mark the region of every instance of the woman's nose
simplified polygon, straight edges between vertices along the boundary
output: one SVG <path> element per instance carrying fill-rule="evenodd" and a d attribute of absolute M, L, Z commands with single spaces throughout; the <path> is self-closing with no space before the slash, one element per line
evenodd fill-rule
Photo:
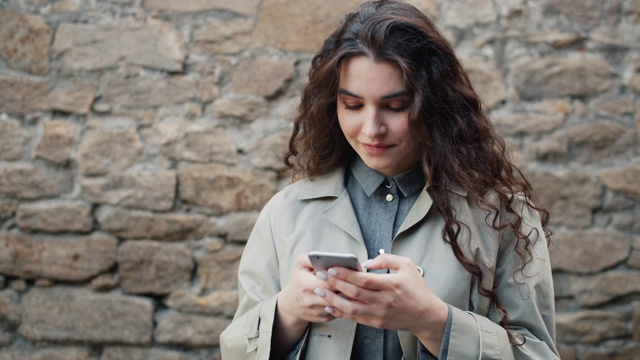
<path fill-rule="evenodd" d="M 379 111 L 375 110 L 372 110 L 363 115 L 364 119 L 363 120 L 362 132 L 367 136 L 371 138 L 377 137 L 385 134 L 387 130 L 382 117 Z"/>

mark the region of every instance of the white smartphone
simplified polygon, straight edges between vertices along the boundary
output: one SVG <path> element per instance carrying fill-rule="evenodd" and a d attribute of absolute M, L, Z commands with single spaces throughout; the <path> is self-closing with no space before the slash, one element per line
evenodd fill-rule
<path fill-rule="evenodd" d="M 361 271 L 361 266 L 355 254 L 345 253 L 328 252 L 318 251 L 310 251 L 308 254 L 310 260 L 313 267 L 316 272 L 321 271 L 325 271 L 332 267 L 343 267 L 352 269 L 357 271 Z"/>

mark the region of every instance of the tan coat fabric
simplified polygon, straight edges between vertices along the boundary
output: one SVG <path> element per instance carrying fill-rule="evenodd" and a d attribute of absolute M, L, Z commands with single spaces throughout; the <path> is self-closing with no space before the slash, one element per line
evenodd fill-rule
<path fill-rule="evenodd" d="M 465 247 L 470 255 L 486 265 L 495 275 L 498 295 L 509 314 L 511 331 L 527 339 L 523 346 L 511 347 L 505 330 L 497 324 L 500 315 L 476 289 L 476 281 L 459 263 L 441 236 L 444 220 L 437 212 L 427 191 L 423 191 L 406 218 L 393 242 L 392 253 L 410 258 L 424 269 L 424 279 L 432 291 L 453 307 L 449 359 L 558 359 L 555 346 L 554 301 L 549 256 L 545 239 L 539 239 L 533 249 L 534 260 L 525 268 L 524 275 L 515 272 L 519 267 L 519 257 L 515 254 L 512 238 L 506 231 L 500 234 L 486 224 L 486 214 L 470 204 L 463 191 L 452 190 L 456 215 L 470 227 L 471 240 Z M 340 169 L 312 181 L 304 180 L 288 186 L 273 197 L 262 211 L 247 243 L 239 268 L 239 282 L 240 304 L 233 321 L 220 337 L 223 360 L 268 359 L 277 294 L 287 283 L 297 254 L 315 250 L 355 253 L 362 263 L 367 255 L 362 235 L 344 183 L 344 170 Z M 305 359 L 349 359 L 356 326 L 353 322 L 337 319 L 325 324 L 311 324 L 305 338 Z M 417 338 L 410 333 L 398 332 L 406 359 L 416 359 Z M 524 209 L 525 221 L 536 233 L 543 234 L 537 213 Z M 490 276 L 484 281 L 491 287 L 494 280 Z M 462 238 L 467 238 L 468 231 L 464 229 Z M 505 245 L 499 246 L 501 236 Z"/>

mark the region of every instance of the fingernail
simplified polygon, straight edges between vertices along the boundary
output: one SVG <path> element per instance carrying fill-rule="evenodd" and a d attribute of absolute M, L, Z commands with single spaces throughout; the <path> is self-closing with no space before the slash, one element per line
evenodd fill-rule
<path fill-rule="evenodd" d="M 366 260 L 364 263 L 363 262 L 361 266 L 366 268 L 372 261 L 373 263 L 373 259 L 368 259 L 370 260 Z"/>
<path fill-rule="evenodd" d="M 329 313 L 333 314 L 335 311 L 332 307 L 326 306 L 324 310 Z"/>
<path fill-rule="evenodd" d="M 316 288 L 314 291 L 315 294 L 321 297 L 325 297 L 326 294 L 324 290 L 320 288 Z"/>
<path fill-rule="evenodd" d="M 327 271 L 330 275 L 334 276 L 338 275 L 339 272 L 336 269 L 332 268 L 331 268 Z"/>
<path fill-rule="evenodd" d="M 323 272 L 318 272 L 317 271 L 316 276 L 319 278 L 323 280 L 327 280 L 328 278 L 327 274 Z"/>

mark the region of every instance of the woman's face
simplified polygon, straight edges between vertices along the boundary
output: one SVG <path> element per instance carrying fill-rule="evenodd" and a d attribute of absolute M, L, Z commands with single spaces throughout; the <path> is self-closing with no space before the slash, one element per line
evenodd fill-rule
<path fill-rule="evenodd" d="M 341 67 L 337 103 L 337 113 L 340 126 L 347 140 L 367 166 L 388 177 L 397 175 L 407 171 L 417 164 L 419 160 L 418 141 L 409 128 L 408 114 L 409 102 L 400 68 L 391 62 L 374 62 L 364 55 L 345 59 Z"/>

